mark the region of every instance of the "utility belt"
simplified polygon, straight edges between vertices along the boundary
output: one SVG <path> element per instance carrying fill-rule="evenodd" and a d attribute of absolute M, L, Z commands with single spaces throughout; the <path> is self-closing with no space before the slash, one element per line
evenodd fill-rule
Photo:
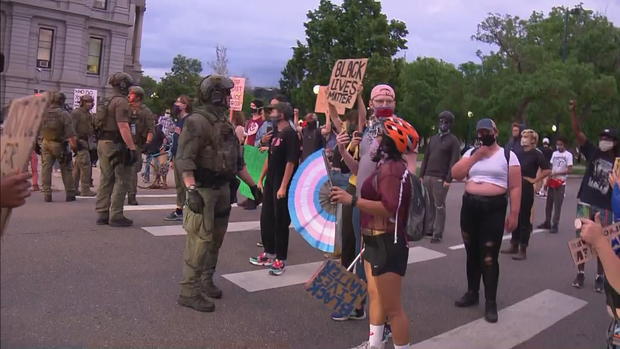
<path fill-rule="evenodd" d="M 384 230 L 372 229 L 363 228 L 361 231 L 361 234 L 365 236 L 375 236 L 382 235 L 387 233 L 388 232 Z"/>
<path fill-rule="evenodd" d="M 196 186 L 204 188 L 217 189 L 224 186 L 228 185 L 229 183 L 234 177 L 230 177 L 225 175 L 217 174 L 210 170 L 202 168 L 197 168 L 194 172 L 194 177 L 196 182 Z"/>
<path fill-rule="evenodd" d="M 116 143 L 122 142 L 122 138 L 119 132 L 115 131 L 102 131 L 98 137 L 99 140 L 105 140 L 112 141 Z"/>

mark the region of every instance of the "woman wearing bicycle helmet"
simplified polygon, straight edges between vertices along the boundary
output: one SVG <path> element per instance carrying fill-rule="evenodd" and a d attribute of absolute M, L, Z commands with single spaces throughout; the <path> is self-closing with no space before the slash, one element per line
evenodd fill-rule
<path fill-rule="evenodd" d="M 409 348 L 409 324 L 401 302 L 401 283 L 407 267 L 408 249 L 405 233 L 407 222 L 407 215 L 411 194 L 406 161 L 403 158 L 403 154 L 416 151 L 419 139 L 417 132 L 409 123 L 399 118 L 393 117 L 383 121 L 383 134 L 380 138 L 380 145 L 375 155 L 378 164 L 376 170 L 362 185 L 360 199 L 337 187 L 332 188 L 331 199 L 335 202 L 356 206 L 360 209 L 363 240 L 365 245 L 363 254 L 364 266 L 368 282 L 370 333 L 369 341 L 362 344 L 361 348 L 382 348 L 383 327 L 387 320 L 391 325 L 395 348 Z"/>

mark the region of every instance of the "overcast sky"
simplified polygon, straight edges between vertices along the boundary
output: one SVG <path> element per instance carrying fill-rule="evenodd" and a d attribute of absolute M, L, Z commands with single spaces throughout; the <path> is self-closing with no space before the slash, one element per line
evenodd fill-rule
<path fill-rule="evenodd" d="M 203 64 L 203 74 L 211 73 L 207 63 L 215 59 L 215 47 L 218 43 L 228 48 L 229 69 L 230 75 L 245 75 L 253 86 L 277 86 L 281 71 L 289 58 L 297 40 L 305 41 L 304 26 L 307 11 L 318 7 L 319 0 L 148 0 L 144 24 L 141 59 L 145 74 L 159 79 L 170 69 L 172 58 L 177 54 L 200 59 Z M 489 49 L 470 39 L 477 26 L 489 12 L 507 13 L 527 18 L 533 10 L 548 12 L 554 6 L 579 4 L 580 0 L 408 0 L 383 0 L 382 6 L 389 19 L 398 19 L 405 22 L 409 31 L 408 39 L 408 50 L 401 52 L 409 61 L 421 56 L 433 57 L 457 64 L 471 60 L 477 62 L 476 49 Z M 616 26 L 620 25 L 620 0 L 582 0 L 584 7 L 606 15 Z M 332 1 L 339 4 L 343 1 Z"/>

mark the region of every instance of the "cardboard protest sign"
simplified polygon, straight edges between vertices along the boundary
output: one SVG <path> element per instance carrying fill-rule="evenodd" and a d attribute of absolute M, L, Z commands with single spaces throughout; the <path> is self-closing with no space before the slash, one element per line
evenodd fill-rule
<path fill-rule="evenodd" d="M 568 242 L 569 249 L 575 265 L 581 264 L 586 262 L 596 255 L 594 250 L 579 237 Z M 616 223 L 603 228 L 602 233 L 609 241 L 616 255 L 620 256 L 620 223 Z"/>
<path fill-rule="evenodd" d="M 244 145 L 244 160 L 248 171 L 251 176 L 255 182 L 258 182 L 264 163 L 267 158 L 268 152 L 260 152 L 259 148 L 248 145 Z M 249 187 L 245 182 L 241 181 L 239 188 L 239 192 L 244 196 L 251 199 L 254 199 Z"/>
<path fill-rule="evenodd" d="M 79 107 L 80 105 L 80 97 L 84 95 L 88 95 L 92 96 L 94 100 L 94 104 L 90 111 L 92 113 L 96 113 L 97 107 L 97 90 L 89 89 L 74 89 L 73 96 L 73 108 L 75 109 Z"/>
<path fill-rule="evenodd" d="M 348 271 L 338 263 L 332 260 L 327 260 L 322 265 L 312 278 L 305 284 L 304 288 L 312 297 L 320 301 L 330 309 L 341 314 L 349 314 L 355 309 L 360 307 L 363 300 L 366 296 L 367 290 L 367 286 L 365 282 L 358 278 L 355 274 Z"/>
<path fill-rule="evenodd" d="M 616 177 L 620 177 L 620 157 L 616 157 L 613 169 L 613 173 L 614 173 Z"/>
<path fill-rule="evenodd" d="M 367 57 L 360 59 L 345 59 L 337 61 L 333 68 L 328 91 L 328 99 L 337 107 L 342 107 L 351 109 L 355 103 L 357 94 L 359 93 L 366 70 L 368 61 Z"/>
<path fill-rule="evenodd" d="M 241 111 L 243 106 L 243 102 L 245 85 L 245 78 L 239 77 L 230 77 L 234 84 L 234 86 L 231 92 L 230 111 Z"/>
<path fill-rule="evenodd" d="M 321 113 L 326 114 L 328 110 L 328 101 L 327 97 L 328 91 L 328 86 L 320 86 L 317 96 L 315 104 L 315 108 L 314 113 Z M 339 115 L 344 115 L 346 110 L 344 106 L 340 105 L 336 105 L 336 110 Z"/>
<path fill-rule="evenodd" d="M 45 93 L 41 95 L 24 97 L 11 102 L 8 114 L 4 122 L 4 128 L 0 140 L 0 176 L 4 177 L 20 171 L 24 171 L 29 162 L 45 110 L 49 100 L 49 93 Z M 10 213 L 9 209 L 2 208 L 0 219 L 0 234 L 3 232 Z"/>

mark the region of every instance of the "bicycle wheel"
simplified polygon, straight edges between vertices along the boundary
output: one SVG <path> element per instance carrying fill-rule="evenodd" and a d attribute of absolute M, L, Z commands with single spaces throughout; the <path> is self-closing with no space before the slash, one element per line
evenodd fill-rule
<path fill-rule="evenodd" d="M 155 178 L 157 178 L 158 170 L 157 166 L 152 162 L 144 166 L 143 172 L 139 174 L 138 178 L 138 182 L 137 186 L 142 189 L 151 189 L 151 187 L 155 181 Z M 156 163 L 156 158 L 155 161 Z"/>

